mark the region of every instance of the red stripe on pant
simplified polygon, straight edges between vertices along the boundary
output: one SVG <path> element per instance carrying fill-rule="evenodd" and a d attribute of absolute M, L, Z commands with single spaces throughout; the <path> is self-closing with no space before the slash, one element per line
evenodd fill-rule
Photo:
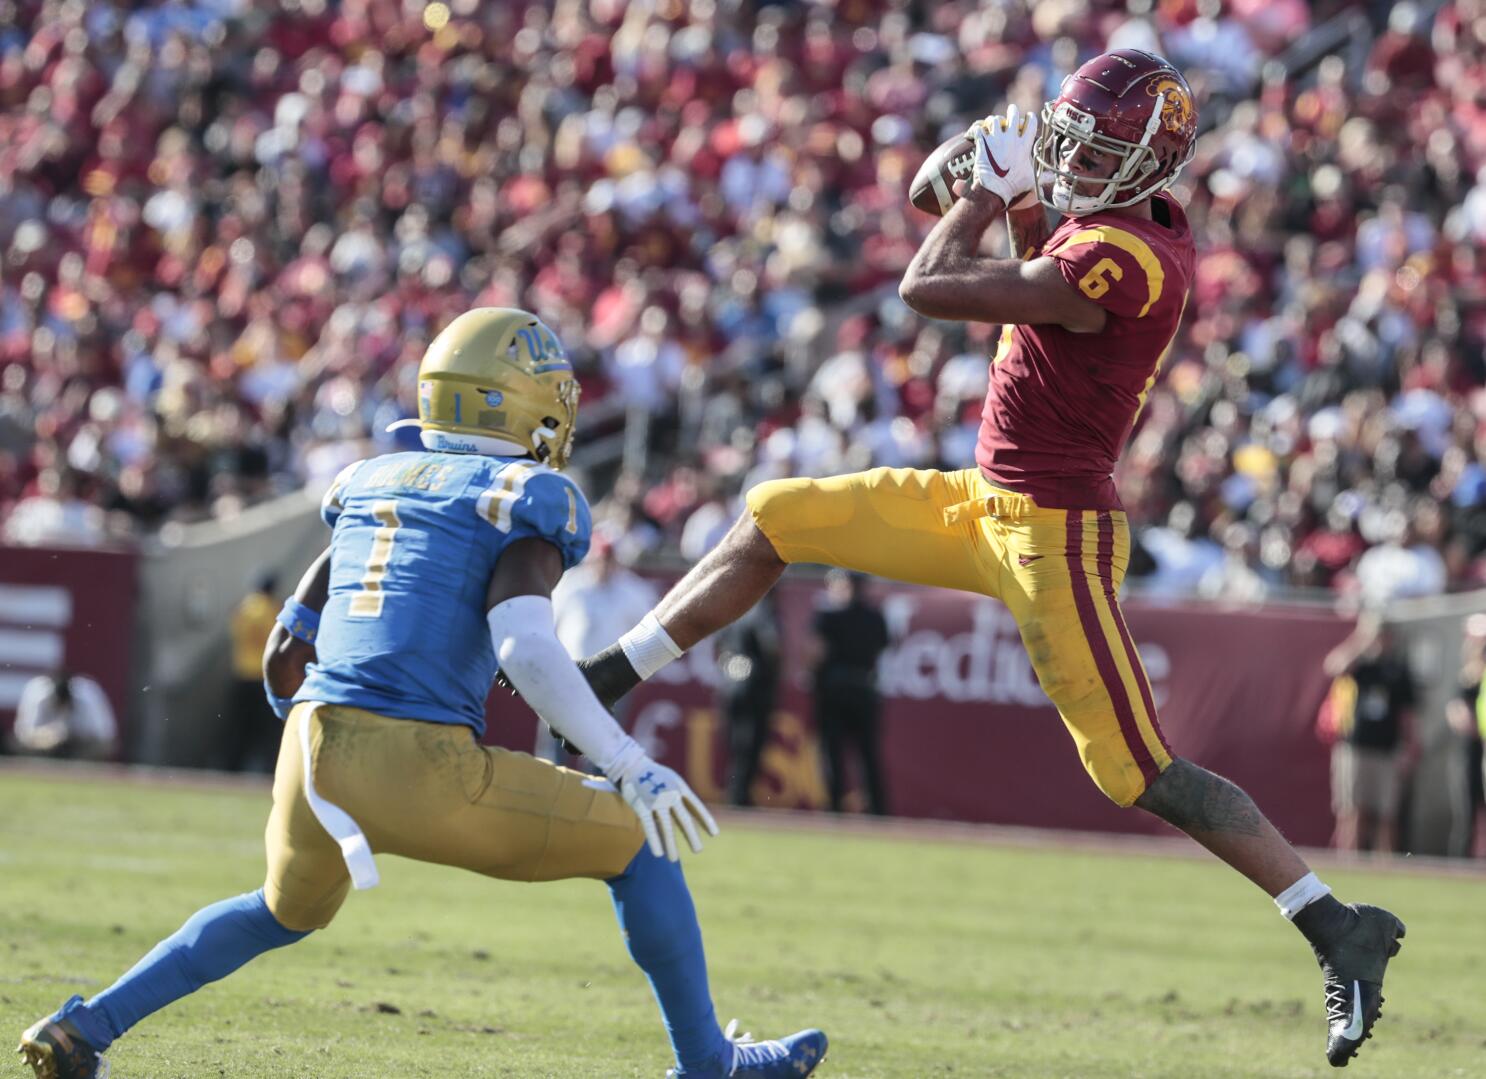
<path fill-rule="evenodd" d="M 1067 518 L 1065 551 L 1077 611 L 1100 676 L 1111 699 L 1126 746 L 1148 785 L 1159 776 L 1160 771 L 1145 745 L 1107 638 L 1100 623 L 1092 594 L 1082 561 L 1083 529 L 1083 511 L 1069 510 Z M 1101 537 L 1101 563 L 1104 562 Z"/>
<path fill-rule="evenodd" d="M 1114 541 L 1114 526 L 1111 514 L 1106 511 L 1099 514 L 1099 550 L 1098 563 L 1103 587 L 1112 618 L 1118 630 L 1128 663 L 1139 689 L 1146 712 L 1156 737 L 1168 756 L 1174 755 L 1161 730 L 1149 683 L 1119 606 L 1112 576 L 1112 561 Z"/>

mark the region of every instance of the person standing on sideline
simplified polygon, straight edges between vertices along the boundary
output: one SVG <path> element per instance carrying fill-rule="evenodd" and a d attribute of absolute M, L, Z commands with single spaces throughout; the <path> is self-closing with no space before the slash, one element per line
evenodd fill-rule
<path fill-rule="evenodd" d="M 278 581 L 273 574 L 264 574 L 255 587 L 236 607 L 231 617 L 230 628 L 233 680 L 229 701 L 229 728 L 225 766 L 231 771 L 274 772 L 283 725 L 264 698 L 262 664 L 266 646 L 276 621 L 279 605 L 274 598 Z"/>
<path fill-rule="evenodd" d="M 745 806 L 752 804 L 751 790 L 759 770 L 762 753 L 768 741 L 778 691 L 781 649 L 776 606 L 770 593 L 736 622 L 718 632 L 715 645 L 718 674 L 718 706 L 729 733 L 729 799 L 734 805 Z"/>
<path fill-rule="evenodd" d="M 553 601 L 556 636 L 571 657 L 580 658 L 607 644 L 649 611 L 657 597 L 656 589 L 626 565 L 620 555 L 612 536 L 599 530 L 593 534 L 589 557 L 563 577 L 554 590 Z M 560 764 L 568 764 L 571 755 L 546 724 L 539 724 L 533 755 Z M 622 703 L 610 710 L 622 725 L 629 707 Z"/>
<path fill-rule="evenodd" d="M 1486 855 L 1486 828 L 1481 825 L 1481 816 L 1486 807 L 1486 766 L 1483 762 L 1483 745 L 1486 741 L 1486 697 L 1482 693 L 1483 678 L 1486 674 L 1486 613 L 1476 613 L 1466 620 L 1462 645 L 1458 695 L 1447 701 L 1446 714 L 1448 725 L 1460 738 L 1463 749 L 1463 766 L 1462 789 L 1455 800 L 1462 809 L 1460 833 L 1452 837 L 1451 851 L 1468 857 Z"/>
<path fill-rule="evenodd" d="M 90 677 L 60 669 L 51 675 L 38 675 L 23 686 L 17 708 L 12 733 L 13 750 L 18 754 L 68 759 L 105 759 L 113 755 L 117 747 L 117 726 L 113 710 L 100 685 Z"/>
<path fill-rule="evenodd" d="M 1395 849 L 1401 775 L 1411 754 L 1412 711 L 1419 695 L 1406 658 L 1396 647 L 1392 635 L 1379 615 L 1369 613 L 1361 617 L 1353 634 L 1328 654 L 1323 669 L 1334 681 L 1328 700 L 1334 732 L 1331 767 L 1332 799 L 1337 822 L 1332 843 L 1339 850 L 1354 853 L 1363 850 L 1391 852 Z"/>
<path fill-rule="evenodd" d="M 815 616 L 812 624 L 814 665 L 814 712 L 824 751 L 831 811 L 841 812 L 846 788 L 846 757 L 849 749 L 860 763 L 870 813 L 887 816 L 888 808 L 879 753 L 880 699 L 876 674 L 877 661 L 890 642 L 886 621 L 881 611 L 866 597 L 866 575 L 834 568 L 827 576 L 826 602 Z"/>

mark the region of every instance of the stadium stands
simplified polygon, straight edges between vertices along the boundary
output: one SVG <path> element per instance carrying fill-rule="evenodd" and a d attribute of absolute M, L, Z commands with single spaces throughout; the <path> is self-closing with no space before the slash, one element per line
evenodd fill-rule
<path fill-rule="evenodd" d="M 898 302 L 895 283 L 931 220 L 906 207 L 905 188 L 923 154 L 954 128 L 1008 100 L 1036 109 L 1079 60 L 1111 44 L 1159 49 L 1185 69 L 1199 95 L 1205 133 L 1178 189 L 1201 236 L 1197 292 L 1118 479 L 1143 539 L 1139 569 L 1153 592 L 1249 599 L 1308 586 L 1379 600 L 1486 583 L 1486 3 L 1308 5 L 1298 0 L 1213 0 L 890 3 L 880 0 L 785 4 L 706 0 L 401 3 L 396 0 L 208 0 L 157 4 L 7 0 L 0 51 L 0 534 L 12 542 L 124 542 L 167 521 L 226 515 L 274 492 L 326 481 L 347 460 L 397 444 L 382 428 L 412 410 L 416 358 L 442 322 L 471 304 L 530 305 L 566 339 L 584 375 L 590 474 L 606 526 L 623 544 L 696 556 L 724 528 L 737 492 L 756 479 L 884 464 L 962 467 L 969 461 L 995 328 L 927 324 Z"/>

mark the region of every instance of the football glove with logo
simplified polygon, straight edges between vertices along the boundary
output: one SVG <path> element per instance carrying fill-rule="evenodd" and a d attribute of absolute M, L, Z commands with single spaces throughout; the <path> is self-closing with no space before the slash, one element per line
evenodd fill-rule
<path fill-rule="evenodd" d="M 652 854 L 675 861 L 679 860 L 679 849 L 675 835 L 675 825 L 679 824 L 693 852 L 701 852 L 702 843 L 697 827 L 698 821 L 712 837 L 718 835 L 718 828 L 711 814 L 685 781 L 674 771 L 653 761 L 636 742 L 631 741 L 608 767 L 606 774 L 639 818 Z"/>
<path fill-rule="evenodd" d="M 1021 209 L 1035 201 L 1036 172 L 1033 161 L 1038 121 L 1036 115 L 1024 114 L 1013 103 L 1004 116 L 994 114 L 972 125 L 966 134 L 976 145 L 972 183 L 1000 197 L 1008 209 Z"/>

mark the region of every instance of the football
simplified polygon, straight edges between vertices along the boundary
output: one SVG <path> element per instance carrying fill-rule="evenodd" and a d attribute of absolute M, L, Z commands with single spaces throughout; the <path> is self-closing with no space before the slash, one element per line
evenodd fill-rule
<path fill-rule="evenodd" d="M 931 153 L 918 170 L 912 181 L 909 194 L 911 204 L 918 209 L 940 217 L 947 212 L 955 199 L 953 188 L 956 180 L 970 181 L 973 170 L 975 142 L 961 132 L 949 138 Z"/>

